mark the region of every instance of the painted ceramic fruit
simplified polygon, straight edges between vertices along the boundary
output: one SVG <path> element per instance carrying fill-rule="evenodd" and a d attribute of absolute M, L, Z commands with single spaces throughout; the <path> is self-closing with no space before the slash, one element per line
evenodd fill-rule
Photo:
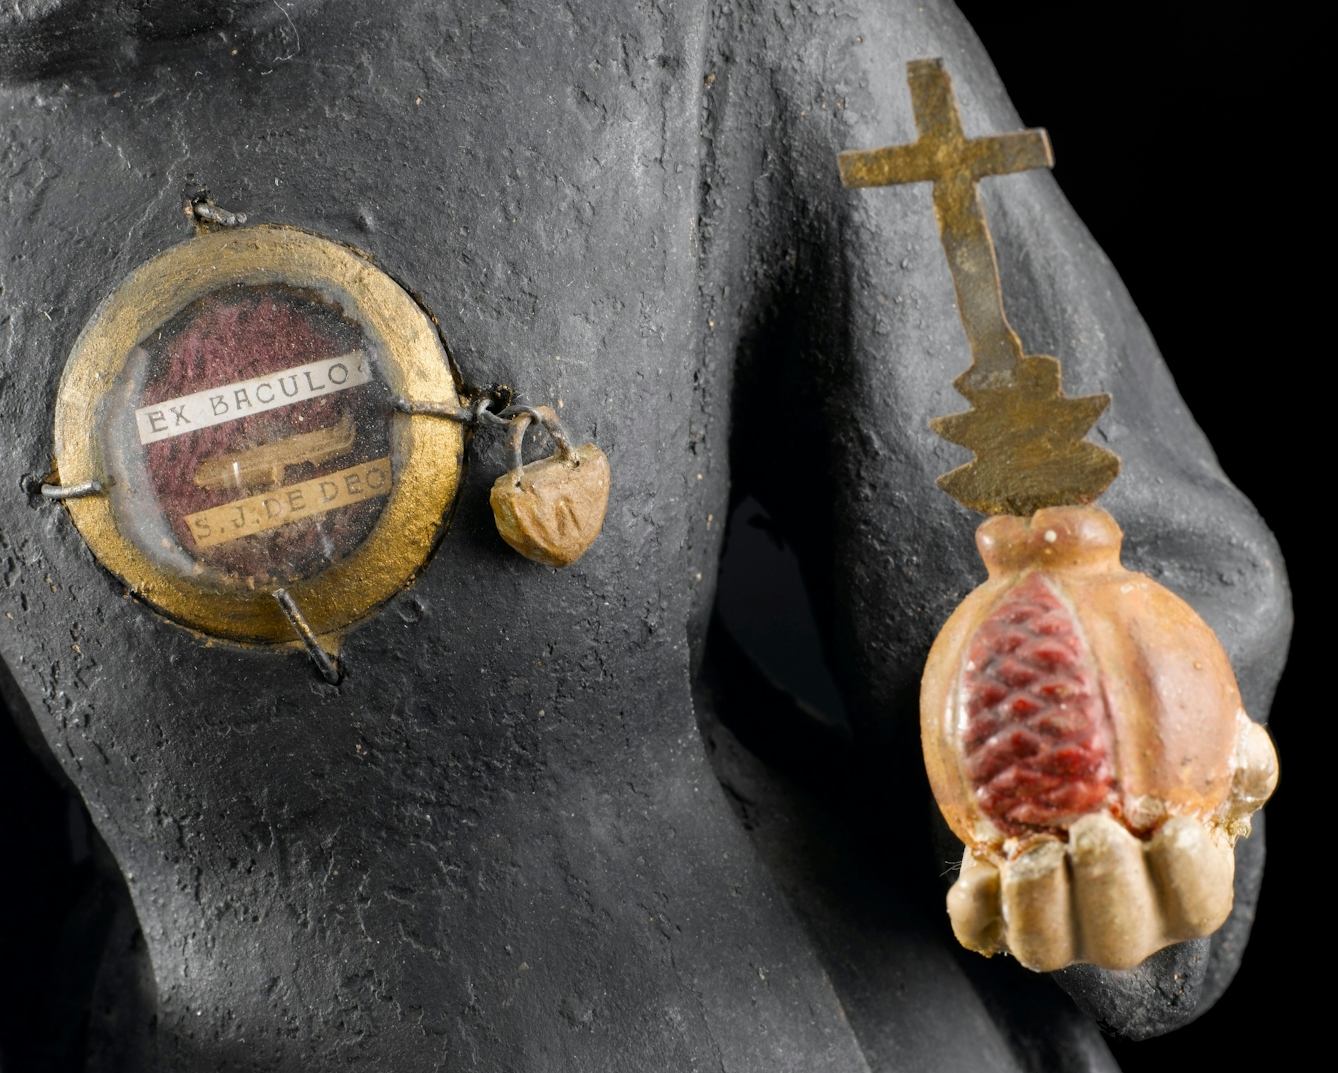
<path fill-rule="evenodd" d="M 1234 841 L 1249 832 L 1250 816 L 1270 796 L 1277 779 L 1277 758 L 1267 732 L 1246 716 L 1227 656 L 1213 632 L 1185 601 L 1144 575 L 1126 570 L 1119 561 L 1122 532 L 1108 513 L 1088 506 L 1042 509 L 1030 518 L 994 516 L 978 529 L 977 544 L 990 576 L 949 618 L 931 650 L 921 687 L 922 739 L 931 786 L 947 822 L 966 846 L 961 874 L 948 895 L 948 911 L 959 942 L 985 955 L 1007 951 L 1032 970 L 1052 970 L 1077 962 L 1128 969 L 1167 944 L 1210 934 L 1224 922 L 1233 904 Z"/>

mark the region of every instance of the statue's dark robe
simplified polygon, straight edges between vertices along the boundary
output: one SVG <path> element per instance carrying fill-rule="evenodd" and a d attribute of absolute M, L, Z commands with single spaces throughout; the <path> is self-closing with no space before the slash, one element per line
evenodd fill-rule
<path fill-rule="evenodd" d="M 609 3 L 55 3 L 0 21 L 4 125 L 0 292 L 0 652 L 26 713 L 81 796 L 126 881 L 153 973 L 146 1045 L 161 1068 L 199 1070 L 990 1070 L 1114 1068 L 1097 1035 L 1046 979 L 957 952 L 946 927 L 916 733 L 918 676 L 935 630 L 983 574 L 971 537 L 978 520 L 933 485 L 967 455 L 933 436 L 927 419 L 965 408 L 950 382 L 970 361 L 926 186 L 843 191 L 835 153 L 913 139 L 906 61 L 944 56 L 971 136 L 1022 127 L 982 48 L 956 10 L 940 0 Z M 435 314 L 467 383 L 516 385 L 610 455 L 614 485 L 603 536 L 577 565 L 558 572 L 517 558 L 494 533 L 486 491 L 504 464 L 500 441 L 480 435 L 452 529 L 414 586 L 343 639 L 344 684 L 323 686 L 304 657 L 211 644 L 157 617 L 96 563 L 63 511 L 27 491 L 51 467 L 54 395 L 69 348 L 97 305 L 135 267 L 188 235 L 181 200 L 197 184 L 253 222 L 292 224 L 363 248 Z M 1187 598 L 1223 639 L 1254 717 L 1265 717 L 1291 620 L 1282 564 L 1269 531 L 1216 465 L 1118 277 L 1046 172 L 984 182 L 1009 315 L 1030 352 L 1060 356 L 1069 393 L 1114 395 L 1092 438 L 1121 454 L 1125 471 L 1102 501 L 1127 531 L 1126 560 Z M 694 691 L 733 481 L 765 504 L 799 551 L 856 733 L 850 773 L 866 806 L 854 822 L 752 760 L 707 709 L 729 686 Z M 1152 985 L 1089 975 L 1066 985 L 1115 1028 L 1167 1027 L 1190 1015 Z M 1225 940 L 1193 949 L 1201 1003 L 1227 982 L 1242 949 L 1261 852 L 1244 842 L 1240 910 Z M 1041 1059 L 1011 1001 L 1039 984 L 1054 998 Z M 745 825 L 730 805 L 755 804 Z"/>

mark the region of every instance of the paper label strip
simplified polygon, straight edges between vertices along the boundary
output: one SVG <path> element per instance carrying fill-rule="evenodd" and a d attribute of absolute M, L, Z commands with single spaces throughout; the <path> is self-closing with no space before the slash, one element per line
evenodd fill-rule
<path fill-rule="evenodd" d="M 368 383 L 373 377 L 364 352 L 355 351 L 344 355 L 285 369 L 269 375 L 219 386 L 137 409 L 135 413 L 140 443 L 147 444 Z"/>
<path fill-rule="evenodd" d="M 205 548 L 243 538 L 338 508 L 388 494 L 392 481 L 391 461 L 388 457 L 364 463 L 323 476 L 238 500 L 184 517 L 198 548 Z"/>

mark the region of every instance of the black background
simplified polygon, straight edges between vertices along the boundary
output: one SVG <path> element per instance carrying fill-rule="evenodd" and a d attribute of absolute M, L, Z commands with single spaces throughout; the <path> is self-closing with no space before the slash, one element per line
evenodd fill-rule
<path fill-rule="evenodd" d="M 1317 684 L 1320 573 L 1316 486 L 1293 480 L 1294 471 L 1319 477 L 1328 470 L 1301 428 L 1320 407 L 1300 401 L 1329 378 L 1326 350 L 1312 356 L 1309 327 L 1318 301 L 1305 248 L 1320 242 L 1328 180 L 1313 150 L 1313 84 L 1305 44 L 1321 35 L 1294 10 L 1211 3 L 1092 5 L 1061 0 L 1023 5 L 967 0 L 960 5 L 984 41 L 1025 123 L 1048 128 L 1055 147 L 1057 180 L 1122 275 L 1154 333 L 1188 404 L 1214 444 L 1226 473 L 1256 504 L 1280 540 L 1292 578 L 1297 630 L 1270 724 L 1282 756 L 1283 782 L 1268 810 L 1269 860 L 1253 937 L 1236 982 L 1216 1007 L 1187 1029 L 1153 1041 L 1111 1044 L 1124 1070 L 1234 1069 L 1261 1062 L 1287 1069 L 1309 1058 L 1306 1036 L 1317 1036 L 1311 996 L 1325 988 L 1329 904 L 1320 882 L 1326 855 L 1308 819 L 1327 753 L 1307 722 L 1322 725 L 1329 713 Z M 95 875 L 91 834 L 83 808 L 42 770 L 6 719 L 0 724 L 0 990 L 0 1041 L 9 1071 L 78 1069 L 80 1005 L 86 1003 L 105 906 Z M 1322 701 L 1308 721 L 1311 695 Z"/>

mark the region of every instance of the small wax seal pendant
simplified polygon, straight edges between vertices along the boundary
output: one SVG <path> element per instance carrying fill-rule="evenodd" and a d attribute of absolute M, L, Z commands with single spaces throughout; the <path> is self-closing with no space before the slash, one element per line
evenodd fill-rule
<path fill-rule="evenodd" d="M 528 408 L 512 418 L 509 442 L 510 468 L 492 486 L 490 501 L 499 533 L 510 546 L 526 558 L 555 568 L 570 565 L 585 553 L 601 531 L 609 497 L 610 466 L 604 452 L 592 443 L 572 446 L 553 410 L 548 407 Z M 527 427 L 535 419 L 555 442 L 555 454 L 525 466 L 520 450 Z"/>
<path fill-rule="evenodd" d="M 947 909 L 960 943 L 985 955 L 1007 951 L 1028 967 L 1045 972 L 1080 961 L 1114 969 L 1131 968 L 1165 945 L 1210 934 L 1223 924 L 1233 904 L 1234 844 L 1277 783 L 1277 759 L 1268 733 L 1245 715 L 1230 663 L 1216 636 L 1186 602 L 1146 576 L 1126 570 L 1118 561 L 1122 535 L 1114 519 L 1098 508 L 1076 506 L 1041 509 L 1031 517 L 998 516 L 980 526 L 976 541 L 990 575 L 951 615 L 930 652 L 921 689 L 922 738 L 931 786 L 948 823 L 966 845 L 960 877 L 949 894 Z"/>

